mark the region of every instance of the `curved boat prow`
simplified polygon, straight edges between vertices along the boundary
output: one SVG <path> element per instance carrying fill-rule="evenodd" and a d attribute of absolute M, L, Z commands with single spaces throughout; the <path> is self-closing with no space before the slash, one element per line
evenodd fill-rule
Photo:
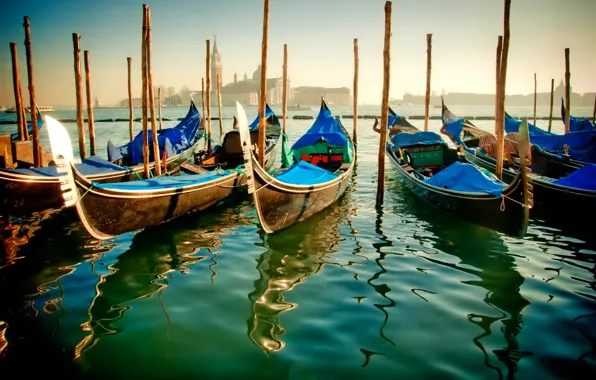
<path fill-rule="evenodd" d="M 254 175 L 251 156 L 252 152 L 252 148 L 250 136 L 250 133 L 247 116 L 242 106 L 239 102 L 236 102 L 238 117 L 238 123 L 237 127 L 239 132 L 244 162 L 245 170 L 247 178 L 248 193 L 251 194 L 255 191 Z"/>
<path fill-rule="evenodd" d="M 533 207 L 533 194 L 532 192 L 533 188 L 529 177 L 531 173 L 531 150 L 529 134 L 529 128 L 527 118 L 523 118 L 520 125 L 518 135 L 518 145 L 521 171 L 524 190 L 524 205 L 528 211 Z"/>
<path fill-rule="evenodd" d="M 64 206 L 69 207 L 75 205 L 78 199 L 78 195 L 71 166 L 74 160 L 74 155 L 69 135 L 65 128 L 55 119 L 49 116 L 45 116 L 49 136 L 52 155 L 57 167 L 57 173 L 60 180 L 60 184 L 64 201 Z"/>

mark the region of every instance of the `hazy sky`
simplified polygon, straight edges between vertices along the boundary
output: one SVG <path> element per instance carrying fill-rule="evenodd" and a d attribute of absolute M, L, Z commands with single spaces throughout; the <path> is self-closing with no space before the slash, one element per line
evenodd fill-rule
<path fill-rule="evenodd" d="M 133 62 L 133 96 L 140 96 L 141 78 L 140 71 L 142 0 L 137 0 L 21 0 L 4 2 L 0 15 L 0 105 L 12 106 L 14 102 L 9 43 L 17 41 L 23 90 L 27 86 L 24 42 L 23 16 L 29 16 L 31 20 L 35 83 L 38 103 L 42 105 L 75 105 L 72 32 L 80 33 L 82 50 L 90 50 L 91 60 L 92 93 L 104 104 L 112 104 L 127 97 L 126 57 L 131 55 Z M 433 33 L 432 91 L 494 93 L 495 54 L 498 35 L 503 33 L 503 0 L 400 0 L 393 2 L 392 25 L 390 98 L 401 98 L 405 92 L 424 94 L 426 66 L 426 33 Z M 283 43 L 288 43 L 291 86 L 309 85 L 353 88 L 353 38 L 358 38 L 360 51 L 360 104 L 379 104 L 382 94 L 383 66 L 384 0 L 270 0 L 268 67 L 268 77 L 282 76 Z M 147 2 L 151 9 L 153 81 L 155 85 L 174 86 L 177 91 L 184 85 L 200 90 L 201 78 L 205 76 L 205 40 L 217 35 L 217 43 L 222 56 L 224 84 L 233 80 L 234 71 L 241 80 L 245 72 L 250 76 L 260 62 L 263 9 L 263 0 L 162 0 Z M 550 79 L 555 77 L 555 86 L 564 78 L 564 48 L 571 48 L 571 82 L 574 92 L 596 92 L 596 29 L 594 23 L 596 0 L 512 0 L 510 45 L 507 78 L 507 94 L 532 93 L 534 71 L 538 77 L 538 91 L 550 92 Z"/>

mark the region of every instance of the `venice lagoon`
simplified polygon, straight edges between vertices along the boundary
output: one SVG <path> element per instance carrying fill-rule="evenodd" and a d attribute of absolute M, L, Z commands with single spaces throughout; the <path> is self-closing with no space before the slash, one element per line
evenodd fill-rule
<path fill-rule="evenodd" d="M 336 378 L 555 379 L 596 378 L 596 235 L 579 232 L 578 226 L 593 221 L 563 220 L 557 227 L 533 218 L 524 239 L 512 238 L 454 218 L 423 202 L 397 181 L 396 174 L 387 162 L 385 199 L 381 208 L 375 205 L 379 135 L 371 131 L 372 120 L 359 120 L 357 164 L 351 187 L 336 205 L 304 222 L 268 236 L 261 232 L 251 199 L 243 193 L 203 212 L 189 215 L 167 224 L 98 243 L 86 233 L 73 210 L 36 214 L 27 219 L 0 217 L 3 255 L 0 262 L 0 370 L 25 376 L 32 373 L 65 377 L 291 379 L 332 379 Z M 128 140 L 127 122 L 96 123 L 98 154 L 104 158 L 108 138 L 118 145 Z M 288 120 L 288 134 L 291 143 L 311 125 L 311 120 Z M 449 106 L 456 115 L 491 115 L 492 109 Z M 127 109 L 95 111 L 95 118 L 127 118 Z M 164 118 L 184 117 L 187 108 L 164 108 Z M 532 109 L 510 107 L 509 114 L 530 117 Z M 403 114 L 423 115 L 422 107 L 395 109 Z M 75 151 L 78 146 L 75 123 L 67 123 Z M 378 107 L 361 107 L 360 114 L 379 114 Z M 491 131 L 495 121 L 476 121 L 476 125 Z M 74 111 L 55 111 L 56 117 L 74 118 Z M 330 107 L 335 114 L 349 115 L 351 109 Z M 576 109 L 573 116 L 589 116 L 591 109 Z M 553 121 L 553 131 L 562 133 L 562 121 Z M 246 107 L 249 119 L 256 117 L 256 107 Z M 432 120 L 429 129 L 438 131 L 441 122 Z M 317 109 L 289 113 L 316 115 Z M 0 133 L 13 132 L 14 126 L 2 126 Z M 231 118 L 235 109 L 225 107 L 224 114 Z M 41 142 L 47 146 L 47 133 L 42 129 Z M 214 140 L 218 140 L 218 123 L 214 121 Z M 231 129 L 231 120 L 224 120 L 224 131 Z M 547 107 L 539 109 L 539 117 L 548 115 Z M 342 120 L 351 132 L 353 120 Z M 422 129 L 421 119 L 411 122 Z"/>

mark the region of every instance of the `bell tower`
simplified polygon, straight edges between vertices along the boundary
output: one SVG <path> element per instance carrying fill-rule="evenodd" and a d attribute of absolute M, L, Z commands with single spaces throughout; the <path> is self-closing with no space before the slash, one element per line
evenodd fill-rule
<path fill-rule="evenodd" d="M 216 36 L 214 36 L 213 50 L 211 56 L 211 105 L 218 105 L 217 92 L 218 84 L 217 79 L 218 75 L 221 83 L 221 87 L 223 87 L 222 68 L 221 60 L 221 56 L 218 50 Z"/>

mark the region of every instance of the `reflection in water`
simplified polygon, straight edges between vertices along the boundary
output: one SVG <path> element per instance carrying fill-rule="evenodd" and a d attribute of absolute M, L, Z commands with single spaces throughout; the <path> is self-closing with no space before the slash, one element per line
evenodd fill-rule
<path fill-rule="evenodd" d="M 460 262 L 456 264 L 439 260 L 428 255 L 420 256 L 426 260 L 477 276 L 479 280 L 462 282 L 466 284 L 481 287 L 487 290 L 486 296 L 483 301 L 494 309 L 500 315 L 496 316 L 469 314 L 468 320 L 482 329 L 483 333 L 473 339 L 475 345 L 484 353 L 486 365 L 497 372 L 502 379 L 501 369 L 492 364 L 481 340 L 492 334 L 492 324 L 501 320 L 502 328 L 496 330 L 502 332 L 507 344 L 505 348 L 493 351 L 496 357 L 508 367 L 508 378 L 513 377 L 517 369 L 517 361 L 532 353 L 521 351 L 516 338 L 522 330 L 522 312 L 531 302 L 520 295 L 520 288 L 524 281 L 523 276 L 517 271 L 514 257 L 507 253 L 508 249 L 498 233 L 438 212 L 428 205 L 416 198 L 405 195 L 402 203 L 396 206 L 396 212 L 415 215 L 428 223 L 424 228 L 435 236 L 425 238 L 432 241 L 434 248 L 459 258 Z"/>
<path fill-rule="evenodd" d="M 89 308 L 89 320 L 83 324 L 83 330 L 90 333 L 78 343 L 75 349 L 75 358 L 79 357 L 84 351 L 96 345 L 102 336 L 119 333 L 123 330 L 114 326 L 131 308 L 134 301 L 150 298 L 157 294 L 166 318 L 169 323 L 169 315 L 161 300 L 162 292 L 169 284 L 168 273 L 174 271 L 185 273 L 189 271 L 191 265 L 206 259 L 209 256 L 198 254 L 204 249 L 206 253 L 213 254 L 212 249 L 220 246 L 222 236 L 228 233 L 226 229 L 250 223 L 242 218 L 232 217 L 230 209 L 223 209 L 221 214 L 205 216 L 199 219 L 192 215 L 154 228 L 143 230 L 135 235 L 128 250 L 118 256 L 116 262 L 108 266 L 109 272 L 99 275 L 94 297 Z M 216 272 L 211 264 L 212 278 L 215 279 Z M 159 233 L 155 232 L 159 227 Z"/>
<path fill-rule="evenodd" d="M 294 225 L 285 230 L 264 237 L 264 245 L 268 250 L 260 256 L 257 262 L 257 269 L 259 273 L 259 279 L 254 282 L 254 290 L 248 296 L 251 306 L 251 312 L 247 324 L 249 338 L 260 348 L 267 353 L 278 351 L 284 349 L 285 343 L 280 337 L 285 331 L 279 321 L 281 314 L 298 306 L 284 300 L 284 293 L 290 291 L 297 285 L 305 282 L 308 276 L 322 271 L 324 265 L 330 263 L 329 259 L 331 254 L 338 251 L 337 245 L 344 239 L 340 236 L 340 226 L 345 223 L 350 211 L 349 197 L 343 197 L 337 204 L 315 215 L 303 222 Z"/>

